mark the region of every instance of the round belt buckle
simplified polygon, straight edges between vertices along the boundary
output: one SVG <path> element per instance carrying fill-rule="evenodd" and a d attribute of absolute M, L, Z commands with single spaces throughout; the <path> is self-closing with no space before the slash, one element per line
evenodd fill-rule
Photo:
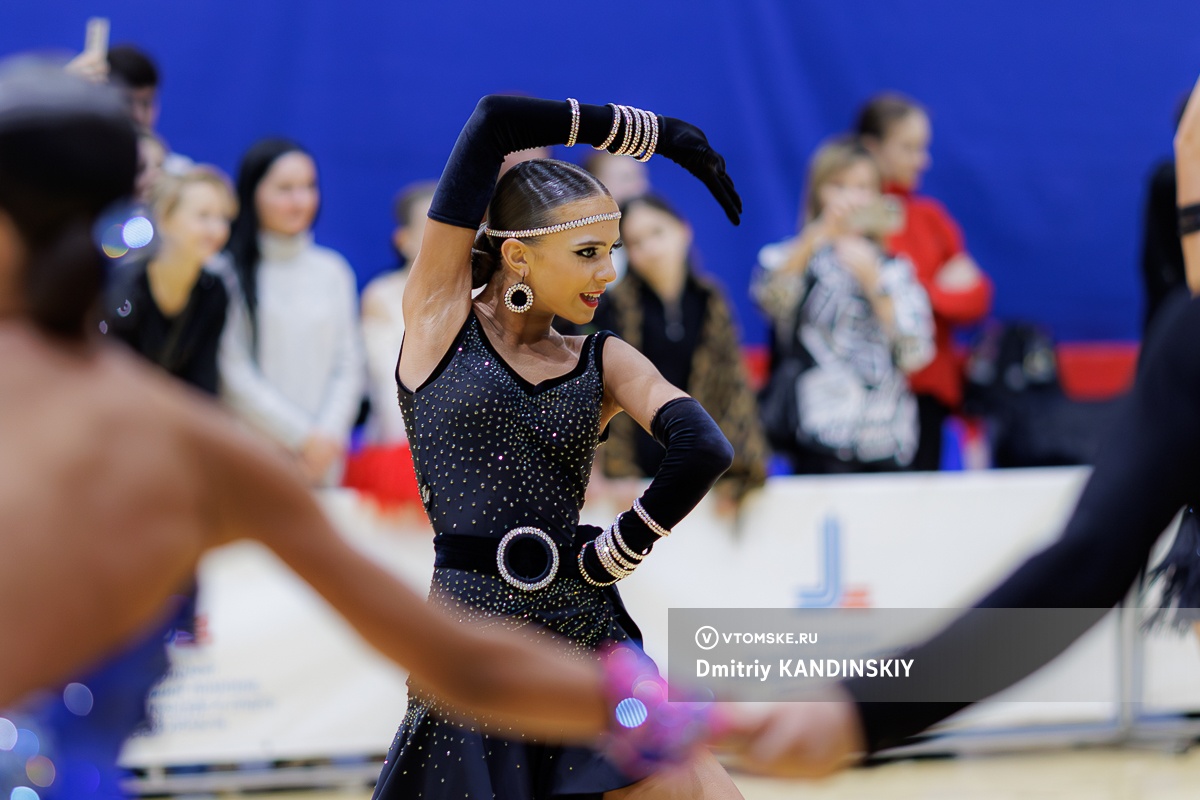
<path fill-rule="evenodd" d="M 525 591 L 536 591 L 550 584 L 555 577 L 559 568 L 560 558 L 558 549 L 551 537 L 543 530 L 533 527 L 518 527 L 507 532 L 499 543 L 497 551 L 497 567 L 502 579 L 512 586 Z M 547 566 L 540 574 L 529 577 L 514 574 L 507 560 L 508 552 L 513 544 L 528 539 L 539 540 L 547 550 Z"/>

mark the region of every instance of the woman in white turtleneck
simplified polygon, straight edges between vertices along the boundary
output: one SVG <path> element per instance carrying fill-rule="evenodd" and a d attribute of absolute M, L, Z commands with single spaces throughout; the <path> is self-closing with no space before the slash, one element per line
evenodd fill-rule
<path fill-rule="evenodd" d="M 359 333 L 356 281 L 352 269 L 339 253 L 314 244 L 311 228 L 319 206 L 316 166 L 311 156 L 293 142 L 275 139 L 257 142 L 244 157 L 238 174 L 239 215 L 235 221 L 228 248 L 241 289 L 234 293 L 220 355 L 221 395 L 242 418 L 293 452 L 302 471 L 314 485 L 334 485 L 340 480 L 349 436 L 360 407 L 365 381 L 364 355 Z"/>

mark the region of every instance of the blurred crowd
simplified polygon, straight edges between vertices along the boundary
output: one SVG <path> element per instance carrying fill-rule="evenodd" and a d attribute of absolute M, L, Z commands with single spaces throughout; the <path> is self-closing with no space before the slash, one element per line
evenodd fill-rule
<path fill-rule="evenodd" d="M 794 235 L 762 245 L 748 285 L 771 335 L 764 369 L 751 370 L 726 290 L 702 269 L 689 222 L 651 185 L 644 163 L 590 150 L 583 165 L 604 183 L 620 206 L 623 248 L 613 253 L 619 280 L 609 287 L 588 331 L 561 326 L 565 334 L 611 329 L 643 352 L 667 378 L 704 404 L 736 449 L 735 464 L 718 486 L 719 508 L 730 512 L 770 475 L 934 470 L 963 462 L 961 430 L 978 431 L 974 418 L 995 423 L 977 465 L 1021 465 L 987 455 L 1002 430 L 1014 434 L 1012 366 L 1021 372 L 1022 388 L 1056 384 L 1052 345 L 1021 329 L 980 336 L 978 325 L 990 312 L 994 286 L 972 255 L 951 211 L 918 190 L 930 165 L 931 118 L 917 100 L 890 92 L 871 97 L 845 131 L 833 132 L 809 158 Z M 216 168 L 179 154 L 157 133 L 159 70 L 151 57 L 134 45 L 78 56 L 68 67 L 83 76 L 124 86 L 140 133 L 137 211 L 154 226 L 148 246 L 121 250 L 100 327 L 197 389 L 219 398 L 243 420 L 289 452 L 312 486 L 352 485 L 391 507 L 419 504 L 396 395 L 395 369 L 404 331 L 402 303 L 408 264 L 416 257 L 436 178 L 401 188 L 394 202 L 394 266 L 357 293 L 354 270 L 340 254 L 315 242 L 312 228 L 321 203 L 318 157 L 294 141 L 272 138 L 250 144 L 232 181 Z M 654 474 L 663 450 L 645 431 L 624 416 L 613 422 L 596 464 L 595 491 Z M 1182 282 L 1182 270 L 1146 267 L 1155 302 Z M 1081 415 L 1057 394 L 1054 406 L 1035 409 L 1038 419 Z M 1086 449 L 1069 444 L 1040 463 L 1086 461 Z M 1178 253 L 1159 254 L 1148 232 L 1146 260 L 1165 263 Z M 552 153 L 527 150 L 510 157 L 505 166 Z M 984 345 L 966 352 L 964 331 Z"/>

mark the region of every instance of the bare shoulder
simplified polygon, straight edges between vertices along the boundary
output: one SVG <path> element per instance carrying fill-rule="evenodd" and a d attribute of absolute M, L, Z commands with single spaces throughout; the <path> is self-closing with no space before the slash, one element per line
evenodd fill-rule
<path fill-rule="evenodd" d="M 627 342 L 616 335 L 606 336 L 602 344 L 605 369 L 605 379 L 607 384 L 610 378 L 625 378 L 630 377 L 631 373 L 641 373 L 648 369 L 657 375 L 658 371 L 649 360 L 639 351 Z"/>

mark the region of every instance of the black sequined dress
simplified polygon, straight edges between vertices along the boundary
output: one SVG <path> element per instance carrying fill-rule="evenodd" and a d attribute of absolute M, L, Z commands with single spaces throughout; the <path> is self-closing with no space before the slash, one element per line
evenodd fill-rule
<path fill-rule="evenodd" d="M 412 393 L 401 385 L 400 400 L 425 509 L 435 531 L 435 549 L 441 554 L 470 536 L 498 540 L 514 527 L 535 526 L 564 545 L 574 537 L 599 437 L 603 389 L 601 348 L 607 332 L 587 337 L 576 367 L 565 375 L 533 385 L 521 377 L 497 354 L 472 311 L 452 346 L 429 379 Z M 513 800 L 562 797 L 587 798 L 633 783 L 596 752 L 585 748 L 542 745 L 519 737 L 501 738 L 443 719 L 435 699 L 410 686 L 409 705 L 377 784 L 374 798 L 463 798 Z M 429 601 L 453 612 L 461 619 L 486 620 L 507 627 L 539 626 L 577 643 L 584 658 L 606 640 L 641 639 L 614 587 L 597 588 L 581 580 L 575 560 L 562 559 L 556 579 L 543 588 L 526 592 L 485 571 L 435 567 Z"/>

